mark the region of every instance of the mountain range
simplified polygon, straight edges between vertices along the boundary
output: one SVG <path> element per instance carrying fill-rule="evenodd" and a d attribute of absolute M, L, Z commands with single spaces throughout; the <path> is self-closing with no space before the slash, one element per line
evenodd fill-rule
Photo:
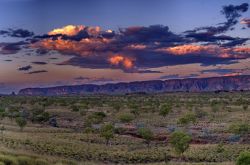
<path fill-rule="evenodd" d="M 124 82 L 111 84 L 97 85 L 93 84 L 89 84 L 66 86 L 60 86 L 44 88 L 26 88 L 19 91 L 18 95 L 43 96 L 49 96 L 72 95 L 78 95 L 101 94 L 118 94 L 141 93 L 153 93 L 176 92 L 200 92 L 223 91 L 242 91 L 250 90 L 250 75 L 243 75 L 239 76 L 227 76 L 221 77 L 199 78 L 178 79 L 164 80 L 141 81 L 131 82 L 126 83 Z"/>

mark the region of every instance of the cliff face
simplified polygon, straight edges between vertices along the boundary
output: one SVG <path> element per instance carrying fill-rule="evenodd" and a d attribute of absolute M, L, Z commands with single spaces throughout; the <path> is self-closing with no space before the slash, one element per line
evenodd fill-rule
<path fill-rule="evenodd" d="M 146 81 L 136 82 L 111 84 L 99 85 L 88 84 L 73 86 L 62 86 L 46 88 L 29 88 L 23 89 L 19 91 L 19 95 L 38 95 L 45 96 L 68 95 L 73 95 L 96 94 L 116 94 L 137 93 L 141 92 L 146 93 L 150 93 L 173 92 L 187 92 L 185 91 L 194 92 L 219 91 L 233 91 L 246 90 L 250 90 L 250 75 L 246 75 L 242 76 L 221 77 L 203 78 L 178 79 L 169 80 L 161 81 L 162 80 Z"/>

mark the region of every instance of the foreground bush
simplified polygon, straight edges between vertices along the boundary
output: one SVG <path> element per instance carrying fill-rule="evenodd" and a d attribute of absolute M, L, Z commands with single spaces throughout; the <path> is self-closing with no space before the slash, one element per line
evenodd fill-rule
<path fill-rule="evenodd" d="M 238 158 L 237 159 L 236 165 L 250 165 L 250 152 L 241 152 Z"/>

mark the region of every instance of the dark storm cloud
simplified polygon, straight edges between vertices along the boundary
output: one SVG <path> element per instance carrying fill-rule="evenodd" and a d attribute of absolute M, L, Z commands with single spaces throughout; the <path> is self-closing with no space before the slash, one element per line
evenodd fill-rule
<path fill-rule="evenodd" d="M 19 41 L 21 42 L 6 43 L 0 43 L 0 54 L 15 54 L 19 52 L 21 49 L 22 51 L 22 46 L 27 45 L 28 43 L 24 41 Z"/>
<path fill-rule="evenodd" d="M 219 26 L 216 26 L 200 27 L 190 31 L 186 31 L 186 37 L 192 38 L 197 42 L 203 41 L 208 42 L 224 41 L 229 40 L 229 41 L 234 40 L 234 38 L 227 36 L 215 36 L 217 35 L 225 32 L 231 30 L 233 30 L 233 26 L 237 24 L 238 23 L 238 19 L 241 15 L 243 13 L 247 11 L 249 6 L 247 3 L 243 3 L 243 4 L 237 6 L 232 5 L 224 6 L 221 12 L 225 17 L 227 21 L 223 23 L 220 23 Z"/>
<path fill-rule="evenodd" d="M 23 38 L 31 37 L 35 34 L 34 33 L 24 29 L 9 29 L 7 30 L 0 30 L 0 35 L 12 37 Z"/>
<path fill-rule="evenodd" d="M 159 44 L 162 46 L 172 46 L 178 44 L 185 43 L 186 41 L 186 39 L 170 31 L 168 26 L 160 25 L 150 25 L 152 26 L 144 27 L 130 27 L 122 29 L 120 29 L 120 31 L 121 35 L 117 38 L 119 38 L 118 41 L 119 42 L 127 44 L 144 44 L 152 46 L 159 46 Z"/>
<path fill-rule="evenodd" d="M 221 45 L 223 46 L 230 47 L 239 46 L 237 45 L 242 45 L 250 39 L 248 38 L 235 38 L 235 39 L 231 41 L 224 44 Z"/>
<path fill-rule="evenodd" d="M 27 65 L 29 66 L 26 66 L 18 68 L 19 71 L 27 71 L 33 68 L 31 67 L 33 66 Z"/>
<path fill-rule="evenodd" d="M 45 73 L 49 71 L 46 70 L 39 70 L 35 71 L 32 71 L 27 74 L 32 74 Z"/>

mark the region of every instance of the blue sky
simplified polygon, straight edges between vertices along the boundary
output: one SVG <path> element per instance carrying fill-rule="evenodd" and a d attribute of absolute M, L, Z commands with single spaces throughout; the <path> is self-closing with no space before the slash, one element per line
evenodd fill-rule
<path fill-rule="evenodd" d="M 250 54 L 249 41 L 249 21 L 250 15 L 249 0 L 167 0 L 59 0 L 0 0 L 0 93 L 8 93 L 26 87 L 82 84 L 87 83 L 100 83 L 160 79 L 174 76 L 179 78 L 194 77 L 200 77 L 223 76 L 232 74 L 249 74 L 249 58 Z M 53 29 L 61 29 L 59 33 Z M 65 31 L 71 29 L 71 33 Z"/>

